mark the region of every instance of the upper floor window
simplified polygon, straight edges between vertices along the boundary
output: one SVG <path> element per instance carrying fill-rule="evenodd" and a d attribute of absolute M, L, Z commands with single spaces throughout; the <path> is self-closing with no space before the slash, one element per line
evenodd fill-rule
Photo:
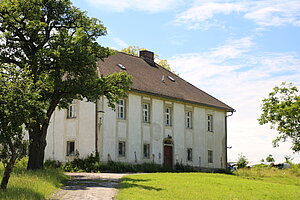
<path fill-rule="evenodd" d="M 165 110 L 165 125 L 167 126 L 171 126 L 172 124 L 171 120 L 172 122 L 172 109 L 170 107 L 166 107 Z"/>
<path fill-rule="evenodd" d="M 187 151 L 187 159 L 188 161 L 192 161 L 193 160 L 192 157 L 192 148 L 188 148 Z"/>
<path fill-rule="evenodd" d="M 148 123 L 150 122 L 150 111 L 149 113 L 150 109 L 150 104 L 146 103 L 143 103 L 143 122 Z"/>
<path fill-rule="evenodd" d="M 213 132 L 213 115 L 207 115 L 207 130 L 211 132 Z"/>
<path fill-rule="evenodd" d="M 125 101 L 124 99 L 120 99 L 118 103 L 118 107 L 117 109 L 118 115 L 118 119 L 125 119 L 125 110 L 126 106 L 125 105 Z"/>
<path fill-rule="evenodd" d="M 208 150 L 208 163 L 213 163 L 213 151 L 212 150 Z"/>
<path fill-rule="evenodd" d="M 186 123 L 186 128 L 187 128 L 191 129 L 192 127 L 192 111 L 186 111 L 185 116 L 186 121 L 185 125 Z"/>
<path fill-rule="evenodd" d="M 125 155 L 126 150 L 126 146 L 124 145 L 126 145 L 125 141 L 119 141 L 119 147 L 118 145 L 119 151 L 119 156 L 124 157 L 125 157 L 126 153 Z"/>
<path fill-rule="evenodd" d="M 76 118 L 76 100 L 73 100 L 69 106 L 67 110 L 67 118 Z"/>

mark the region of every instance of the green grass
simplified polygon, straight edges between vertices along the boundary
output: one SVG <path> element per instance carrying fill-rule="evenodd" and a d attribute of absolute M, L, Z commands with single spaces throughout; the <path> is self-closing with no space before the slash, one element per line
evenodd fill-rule
<path fill-rule="evenodd" d="M 20 161 L 14 169 L 8 184 L 7 190 L 5 191 L 0 190 L 0 199 L 19 200 L 37 200 L 44 199 L 50 196 L 56 190 L 62 186 L 62 184 L 67 178 L 63 173 L 63 171 L 58 169 L 50 169 L 34 171 L 29 171 L 25 170 L 27 161 L 25 159 Z M 0 168 L 1 177 L 2 179 L 3 172 L 3 168 L 2 164 Z"/>
<path fill-rule="evenodd" d="M 279 200 L 286 199 L 290 200 L 295 199 L 300 199 L 300 169 L 293 171 L 293 169 L 286 170 L 268 169 L 242 169 L 238 174 L 234 175 L 199 173 L 166 173 L 144 174 L 127 176 L 123 178 L 120 187 L 120 191 L 117 197 L 118 200 L 130 200 L 135 199 L 142 200 L 151 199 L 160 200 L 202 199 L 206 200 L 215 199 L 215 200 L 238 199 L 246 200 L 249 199 L 253 200 L 268 199 L 273 200 L 277 199 Z"/>

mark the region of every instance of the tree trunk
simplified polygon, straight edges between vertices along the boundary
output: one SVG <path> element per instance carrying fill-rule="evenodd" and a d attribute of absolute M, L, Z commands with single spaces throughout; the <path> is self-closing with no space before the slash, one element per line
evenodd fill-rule
<path fill-rule="evenodd" d="M 35 130 L 33 132 L 29 133 L 30 144 L 29 145 L 29 158 L 27 168 L 28 170 L 32 170 L 43 169 L 44 167 L 43 163 L 44 159 L 44 153 L 46 145 L 46 141 L 45 137 L 42 136 L 47 134 L 47 130 L 46 128 L 46 133 L 42 133 L 44 132 L 44 128 L 43 131 Z"/>
<path fill-rule="evenodd" d="M 27 168 L 28 170 L 32 170 L 43 169 L 44 167 L 43 163 L 44 161 L 44 154 L 45 148 L 47 144 L 46 141 L 47 131 L 49 124 L 50 119 L 54 111 L 60 100 L 63 96 L 63 93 L 55 93 L 53 98 L 51 101 L 46 113 L 46 118 L 41 123 L 37 122 L 39 121 L 37 118 L 37 121 L 34 127 L 29 132 L 29 137 L 30 141 L 29 148 L 29 158 Z"/>
<path fill-rule="evenodd" d="M 3 176 L 1 183 L 1 189 L 4 190 L 7 188 L 7 185 L 10 178 L 11 173 L 13 169 L 16 159 L 16 154 L 17 153 L 13 152 L 11 157 L 5 168 Z"/>

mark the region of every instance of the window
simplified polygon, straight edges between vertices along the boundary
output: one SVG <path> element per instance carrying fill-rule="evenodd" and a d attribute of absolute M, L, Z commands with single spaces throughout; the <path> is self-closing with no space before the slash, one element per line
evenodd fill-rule
<path fill-rule="evenodd" d="M 120 99 L 118 103 L 118 111 L 117 109 L 118 113 L 118 119 L 125 119 L 125 100 L 124 99 Z"/>
<path fill-rule="evenodd" d="M 208 163 L 213 163 L 213 151 L 212 150 L 208 150 Z"/>
<path fill-rule="evenodd" d="M 168 106 L 165 110 L 165 125 L 167 126 L 171 126 L 172 124 L 171 123 L 172 117 L 171 113 L 172 115 L 171 110 L 171 108 L 169 107 Z"/>
<path fill-rule="evenodd" d="M 207 123 L 208 127 L 207 125 L 208 129 L 207 130 L 211 132 L 213 132 L 213 115 L 207 115 Z"/>
<path fill-rule="evenodd" d="M 144 144 L 143 149 L 144 158 L 148 158 L 149 160 L 150 156 L 150 144 Z"/>
<path fill-rule="evenodd" d="M 67 149 L 66 153 L 67 151 L 67 156 L 74 156 L 75 154 L 75 142 L 73 141 L 67 141 Z"/>
<path fill-rule="evenodd" d="M 126 151 L 125 145 L 125 141 L 120 141 L 119 144 L 119 156 L 125 157 L 125 149 Z"/>
<path fill-rule="evenodd" d="M 187 151 L 187 159 L 188 161 L 192 161 L 192 148 L 188 148 Z"/>
<path fill-rule="evenodd" d="M 192 111 L 186 111 L 186 128 L 187 128 L 191 129 L 192 127 Z"/>
<path fill-rule="evenodd" d="M 147 103 L 143 103 L 143 122 L 148 123 L 150 122 L 150 112 L 149 114 L 150 105 Z"/>
<path fill-rule="evenodd" d="M 74 99 L 69 106 L 67 110 L 67 118 L 76 118 L 76 102 Z"/>

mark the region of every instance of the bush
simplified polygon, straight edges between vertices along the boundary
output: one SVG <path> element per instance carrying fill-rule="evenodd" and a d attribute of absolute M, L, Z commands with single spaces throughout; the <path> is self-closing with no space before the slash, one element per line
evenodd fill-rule
<path fill-rule="evenodd" d="M 66 163 L 62 165 L 63 170 L 67 172 L 115 172 L 119 173 L 130 172 L 135 173 L 139 172 L 143 173 L 164 172 L 195 172 L 202 170 L 188 165 L 179 164 L 179 163 L 175 164 L 174 169 L 167 166 L 152 163 L 148 163 L 136 164 L 119 162 L 111 161 L 103 163 L 99 161 L 99 156 L 91 154 L 86 158 L 77 158 L 72 161 Z M 221 170 L 214 170 L 214 172 L 221 173 L 227 172 L 229 171 L 219 169 Z M 51 166 L 56 165 L 52 162 L 48 161 Z"/>
<path fill-rule="evenodd" d="M 238 170 L 240 168 L 245 168 L 247 166 L 248 162 L 247 158 L 242 154 L 239 154 L 239 157 L 237 162 L 237 166 Z"/>
<path fill-rule="evenodd" d="M 60 161 L 52 160 L 46 160 L 44 163 L 44 167 L 47 168 L 60 168 L 62 164 Z"/>

